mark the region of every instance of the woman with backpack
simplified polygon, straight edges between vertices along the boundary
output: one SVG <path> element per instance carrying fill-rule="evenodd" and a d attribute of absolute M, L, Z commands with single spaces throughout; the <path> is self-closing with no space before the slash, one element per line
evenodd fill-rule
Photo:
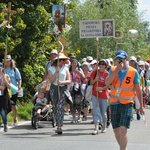
<path fill-rule="evenodd" d="M 12 105 L 12 109 L 14 117 L 14 125 L 17 125 L 18 121 L 17 119 L 17 115 L 18 109 L 16 104 L 19 90 L 21 89 L 22 81 L 21 75 L 18 69 L 19 68 L 16 68 L 15 62 L 11 57 L 11 55 L 7 55 L 6 60 L 6 65 L 4 67 L 4 73 L 9 75 L 10 79 L 10 81 L 14 86 L 18 87 L 18 92 L 14 93 L 12 93 L 11 101 Z"/>

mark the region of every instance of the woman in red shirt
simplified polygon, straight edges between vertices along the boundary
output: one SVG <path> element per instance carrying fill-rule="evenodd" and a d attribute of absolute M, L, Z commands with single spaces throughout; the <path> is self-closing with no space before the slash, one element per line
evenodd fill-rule
<path fill-rule="evenodd" d="M 93 86 L 92 97 L 92 101 L 94 112 L 94 121 L 95 129 L 93 133 L 91 134 L 95 135 L 98 134 L 99 126 L 100 122 L 101 123 L 103 124 L 101 132 L 103 133 L 106 132 L 107 112 L 106 114 L 107 107 L 108 93 L 108 86 L 105 85 L 105 80 L 108 75 L 107 66 L 107 60 L 103 59 L 101 61 L 100 59 L 98 66 L 99 68 L 91 73 L 91 80 L 90 82 Z"/>

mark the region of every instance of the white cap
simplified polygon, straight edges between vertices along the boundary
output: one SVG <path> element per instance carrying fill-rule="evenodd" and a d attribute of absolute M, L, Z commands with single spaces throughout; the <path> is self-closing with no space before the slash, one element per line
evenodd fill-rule
<path fill-rule="evenodd" d="M 53 49 L 50 54 L 58 54 L 58 51 L 55 49 Z"/>
<path fill-rule="evenodd" d="M 144 61 L 141 61 L 141 59 L 138 63 L 138 65 L 145 65 Z"/>
<path fill-rule="evenodd" d="M 83 58 L 81 61 L 82 63 L 86 61 L 86 58 Z"/>
<path fill-rule="evenodd" d="M 98 62 L 96 60 L 92 60 L 92 63 L 91 61 L 90 65 L 95 64 Z"/>
<path fill-rule="evenodd" d="M 110 62 L 110 59 L 106 59 L 108 62 L 108 66 L 112 66 Z"/>
<path fill-rule="evenodd" d="M 135 56 L 131 56 L 129 60 L 132 61 L 130 60 L 136 61 L 136 57 Z"/>
<path fill-rule="evenodd" d="M 93 59 L 93 57 L 91 56 L 87 56 L 86 59 L 86 61 L 92 61 Z"/>

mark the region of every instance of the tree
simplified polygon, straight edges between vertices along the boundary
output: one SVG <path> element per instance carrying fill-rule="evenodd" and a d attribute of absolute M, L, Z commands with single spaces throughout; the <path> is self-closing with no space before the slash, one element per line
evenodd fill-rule
<path fill-rule="evenodd" d="M 30 1 L 32 0 L 20 1 L 12 0 L 12 9 L 16 10 L 17 14 L 11 16 L 11 22 L 10 24 L 14 27 L 9 30 L 8 39 L 8 53 L 12 55 L 12 59 L 13 58 L 17 61 L 17 66 L 21 72 L 21 73 L 23 80 L 23 85 L 25 93 L 26 93 L 24 99 L 25 100 L 29 99 L 33 94 L 35 89 L 34 88 L 38 83 L 42 81 L 42 77 L 44 72 L 44 68 L 47 60 L 47 56 L 49 56 L 50 51 L 55 48 L 57 49 L 57 43 L 52 32 L 48 33 L 48 28 L 52 22 L 50 21 L 51 15 L 51 8 L 52 4 L 53 4 L 51 0 L 38 0 Z M 5 40 L 6 34 L 6 28 L 4 25 L 0 30 L 0 50 L 2 55 L 6 46 Z M 7 19 L 7 14 L 2 13 L 2 9 L 7 8 L 7 3 L 0 3 L 0 7 L 1 11 L 0 16 L 0 22 L 2 22 Z M 59 0 L 58 3 L 63 3 L 63 1 Z M 54 4 L 55 3 L 57 2 L 54 0 Z M 4 57 L 3 55 L 2 58 Z"/>
<path fill-rule="evenodd" d="M 100 38 L 99 41 L 99 57 L 104 58 L 113 57 L 116 50 L 116 47 L 117 41 L 120 43 L 129 43 L 127 44 L 121 44 L 117 46 L 120 49 L 125 49 L 129 54 L 130 55 L 136 54 L 146 45 L 146 41 L 147 37 L 145 35 L 146 33 L 144 25 L 140 20 L 137 9 L 137 0 L 134 1 L 134 5 L 133 6 L 133 1 L 127 1 L 129 0 L 124 1 L 116 0 L 111 1 L 109 0 L 103 0 L 99 2 L 96 0 L 91 1 L 89 0 L 85 0 L 87 1 L 83 4 L 79 5 L 78 4 L 76 8 L 72 10 L 72 19 L 73 17 L 72 29 L 69 33 L 68 38 L 70 42 L 68 46 L 73 51 L 79 48 L 81 52 L 79 56 L 78 54 L 78 59 L 80 59 L 88 55 L 92 55 L 96 58 L 96 40 L 94 39 L 80 39 L 79 36 L 79 21 L 82 20 L 89 20 L 114 19 L 115 21 L 115 29 L 116 31 L 120 31 L 124 33 L 124 37 L 122 39 L 116 40 L 118 39 L 112 38 Z M 138 37 L 132 40 L 128 37 L 128 31 L 131 29 L 135 29 L 139 31 L 139 33 Z"/>

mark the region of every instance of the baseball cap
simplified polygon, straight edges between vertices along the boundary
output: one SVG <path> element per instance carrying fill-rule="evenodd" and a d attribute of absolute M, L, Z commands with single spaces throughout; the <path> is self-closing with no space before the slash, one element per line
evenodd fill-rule
<path fill-rule="evenodd" d="M 101 62 L 105 62 L 106 65 L 108 65 L 108 61 L 106 59 L 102 59 L 98 62 L 100 63 Z"/>
<path fill-rule="evenodd" d="M 11 55 L 7 55 L 6 57 L 6 61 L 10 61 L 11 59 Z"/>
<path fill-rule="evenodd" d="M 108 66 L 112 66 L 111 61 L 110 63 L 110 59 L 106 59 L 108 63 Z"/>
<path fill-rule="evenodd" d="M 119 57 L 124 59 L 128 57 L 127 53 L 123 50 L 118 50 L 116 53 L 116 57 L 115 58 Z"/>
<path fill-rule="evenodd" d="M 91 60 L 93 61 L 89 64 L 92 65 L 97 63 L 97 60 Z"/>
<path fill-rule="evenodd" d="M 86 58 L 84 58 L 80 61 L 83 62 L 87 61 L 86 60 Z"/>

